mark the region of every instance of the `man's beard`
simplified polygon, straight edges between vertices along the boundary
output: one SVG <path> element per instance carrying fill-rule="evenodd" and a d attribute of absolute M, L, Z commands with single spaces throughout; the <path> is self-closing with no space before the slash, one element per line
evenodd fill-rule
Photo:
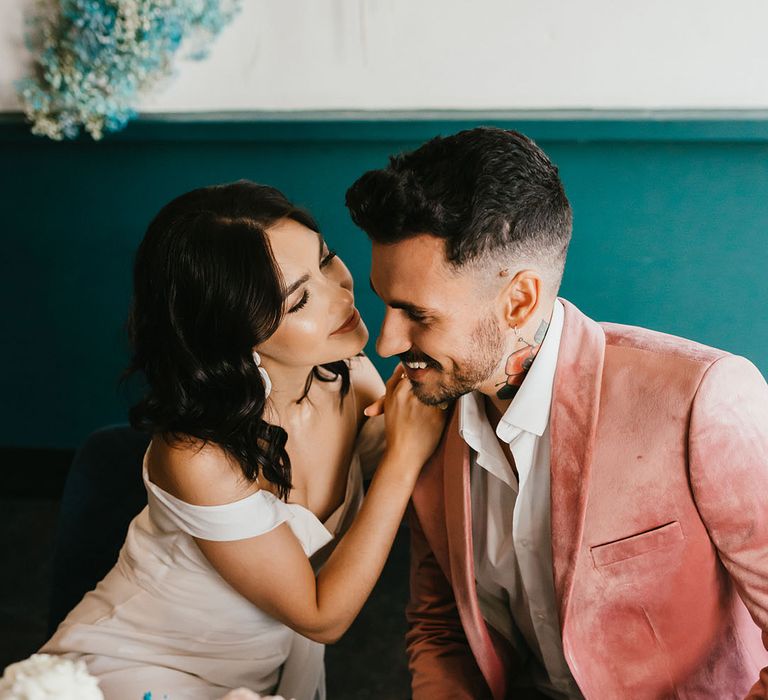
<path fill-rule="evenodd" d="M 499 364 L 504 348 L 504 338 L 494 319 L 489 316 L 477 323 L 471 335 L 473 352 L 467 357 L 461 360 L 450 374 L 443 369 L 434 368 L 441 376 L 436 388 L 428 387 L 423 382 L 413 382 L 413 391 L 417 398 L 427 405 L 438 405 L 453 401 L 472 391 L 492 377 Z"/>

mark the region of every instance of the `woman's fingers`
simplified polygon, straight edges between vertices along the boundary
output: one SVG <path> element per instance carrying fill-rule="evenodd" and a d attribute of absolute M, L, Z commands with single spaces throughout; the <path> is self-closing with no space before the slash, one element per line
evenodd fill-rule
<path fill-rule="evenodd" d="M 372 417 L 381 415 L 385 412 L 384 409 L 386 394 L 383 395 L 373 403 L 366 407 L 363 412 L 365 416 Z M 402 365 L 399 363 L 395 368 L 392 374 L 386 383 L 386 389 L 387 393 L 392 393 L 398 384 L 405 375 Z"/>
<path fill-rule="evenodd" d="M 405 372 L 402 363 L 398 363 L 389 379 L 387 380 L 386 385 L 387 389 L 394 389 L 395 387 L 404 376 L 405 378 Z"/>
<path fill-rule="evenodd" d="M 384 413 L 384 401 L 385 397 L 383 395 L 373 403 L 366 407 L 363 412 L 367 417 L 372 417 L 380 415 Z"/>

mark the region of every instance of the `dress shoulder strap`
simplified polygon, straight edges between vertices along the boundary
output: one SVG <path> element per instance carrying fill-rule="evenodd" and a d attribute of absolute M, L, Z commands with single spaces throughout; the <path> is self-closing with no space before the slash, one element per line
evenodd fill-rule
<path fill-rule="evenodd" d="M 282 523 L 291 520 L 294 516 L 289 507 L 269 491 L 262 489 L 240 500 L 222 505 L 204 506 L 190 504 L 165 491 L 150 481 L 145 467 L 143 474 L 150 510 L 155 510 L 163 519 L 182 531 L 194 537 L 215 541 L 230 541 L 250 538 L 267 533 Z"/>

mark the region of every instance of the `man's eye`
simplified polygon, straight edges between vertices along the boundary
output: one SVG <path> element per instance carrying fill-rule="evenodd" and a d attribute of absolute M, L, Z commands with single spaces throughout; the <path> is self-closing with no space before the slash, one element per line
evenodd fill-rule
<path fill-rule="evenodd" d="M 337 255 L 336 251 L 329 250 L 327 254 L 323 257 L 320 263 L 320 267 L 323 268 L 327 266 Z"/>
<path fill-rule="evenodd" d="M 423 323 L 427 321 L 427 317 L 412 311 L 408 311 L 407 314 L 410 320 L 419 323 Z"/>
<path fill-rule="evenodd" d="M 289 309 L 287 313 L 294 313 L 305 307 L 309 299 L 309 291 L 305 290 L 300 300 L 293 307 Z"/>

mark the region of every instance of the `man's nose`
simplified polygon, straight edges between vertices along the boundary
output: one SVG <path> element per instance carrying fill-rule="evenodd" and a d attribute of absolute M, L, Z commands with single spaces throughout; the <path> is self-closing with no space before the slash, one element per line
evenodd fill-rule
<path fill-rule="evenodd" d="M 382 357 L 388 357 L 406 352 L 410 349 L 411 343 L 407 329 L 407 324 L 402 317 L 402 313 L 392 309 L 387 309 L 381 326 L 379 335 L 376 342 L 376 349 L 378 354 Z"/>

